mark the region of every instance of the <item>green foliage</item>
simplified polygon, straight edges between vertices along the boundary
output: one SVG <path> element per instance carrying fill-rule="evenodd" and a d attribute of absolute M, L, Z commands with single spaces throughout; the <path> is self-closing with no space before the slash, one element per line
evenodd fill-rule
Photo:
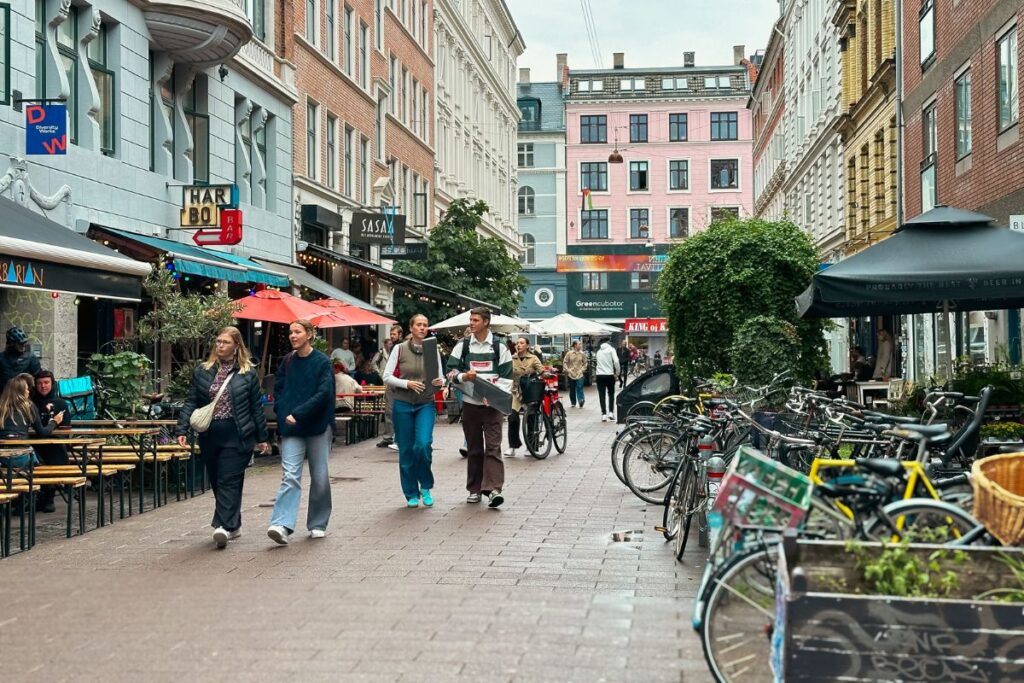
<path fill-rule="evenodd" d="M 733 342 L 729 350 L 730 366 L 741 383 L 750 386 L 759 386 L 767 384 L 779 373 L 788 370 L 795 373 L 799 370 L 800 338 L 794 325 L 776 317 L 763 315 L 750 318 L 740 324 L 736 330 Z"/>
<path fill-rule="evenodd" d="M 977 395 L 984 386 L 992 385 L 994 389 L 991 403 L 996 405 L 1015 404 L 1024 404 L 1024 368 L 1001 362 L 994 365 L 976 367 L 960 366 L 952 383 L 952 390 L 964 393 L 966 395 Z"/>
<path fill-rule="evenodd" d="M 174 371 L 170 382 L 165 385 L 165 393 L 170 397 L 183 397 L 187 392 L 194 367 L 208 356 L 212 340 L 223 327 L 234 324 L 233 315 L 239 308 L 229 297 L 222 293 L 212 294 L 182 293 L 178 284 L 166 269 L 155 268 L 144 285 L 154 304 L 154 309 L 142 317 L 138 324 L 138 335 L 140 340 L 147 343 L 161 343 L 171 345 Z"/>
<path fill-rule="evenodd" d="M 506 245 L 496 237 L 482 237 L 476 229 L 482 222 L 482 217 L 489 209 L 485 202 L 460 199 L 451 203 L 443 219 L 430 232 L 428 258 L 422 261 L 397 261 L 395 271 L 497 306 L 506 314 L 515 314 L 529 280 L 520 275 L 520 266 L 517 260 L 509 255 Z M 438 322 L 459 312 L 448 304 L 397 296 L 395 302 L 395 314 L 404 326 L 412 314 L 421 313 L 426 314 L 431 322 Z"/>
<path fill-rule="evenodd" d="M 667 264 L 658 281 L 658 299 L 669 320 L 669 331 L 674 347 L 675 363 L 681 377 L 708 376 L 717 371 L 734 370 L 730 351 L 737 340 L 737 331 L 747 321 L 758 316 L 767 316 L 790 325 L 797 343 L 790 362 L 797 370 L 795 379 L 806 381 L 826 362 L 823 332 L 828 324 L 822 320 L 802 320 L 797 318 L 794 298 L 807 287 L 818 266 L 819 260 L 812 242 L 798 227 L 787 221 L 771 222 L 758 219 L 736 219 L 730 218 L 672 248 Z"/>
<path fill-rule="evenodd" d="M 994 422 L 983 425 L 980 432 L 982 438 L 993 438 L 1000 441 L 1012 441 L 1024 438 L 1024 425 L 1018 422 L 1008 421 L 1006 422 Z"/>
<path fill-rule="evenodd" d="M 97 393 L 97 400 L 101 403 L 100 407 L 108 411 L 116 418 L 128 418 L 133 416 L 141 409 L 140 390 L 151 362 L 149 358 L 144 355 L 130 351 L 122 351 L 112 354 L 93 354 L 87 364 L 87 372 L 93 377 L 96 384 L 102 387 L 102 391 Z"/>
<path fill-rule="evenodd" d="M 1020 555 L 1012 556 L 1001 552 L 996 555 L 996 560 L 1005 565 L 1010 571 L 1017 584 L 1015 587 L 1002 587 L 989 590 L 974 598 L 980 600 L 992 600 L 996 601 L 1024 603 L 1024 559 Z"/>
<path fill-rule="evenodd" d="M 926 556 L 908 552 L 909 532 L 899 544 L 884 544 L 880 554 L 871 553 L 861 544 L 848 542 L 845 549 L 855 556 L 857 568 L 871 594 L 905 597 L 945 597 L 954 593 L 960 586 L 957 566 L 965 563 L 969 557 L 964 550 L 937 550 Z M 921 535 L 928 536 L 928 540 L 936 540 L 922 530 L 914 530 L 919 532 L 916 540 L 925 540 Z"/>

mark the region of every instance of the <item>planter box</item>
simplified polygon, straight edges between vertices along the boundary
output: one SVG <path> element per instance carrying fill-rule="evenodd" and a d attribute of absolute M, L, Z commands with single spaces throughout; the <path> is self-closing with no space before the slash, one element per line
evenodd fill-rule
<path fill-rule="evenodd" d="M 842 542 L 802 541 L 780 545 L 775 627 L 772 637 L 772 667 L 776 681 L 1024 681 L 1024 604 L 972 600 L 972 596 L 996 587 L 1018 585 L 1008 568 L 994 557 L 999 552 L 1021 556 L 1021 550 L 990 548 L 962 548 L 970 555 L 966 563 L 955 566 L 961 582 L 956 596 L 948 598 L 905 598 L 837 592 L 835 580 L 842 579 L 852 592 L 862 583 L 854 565 Z M 940 546 L 913 545 L 908 550 L 926 557 Z"/>

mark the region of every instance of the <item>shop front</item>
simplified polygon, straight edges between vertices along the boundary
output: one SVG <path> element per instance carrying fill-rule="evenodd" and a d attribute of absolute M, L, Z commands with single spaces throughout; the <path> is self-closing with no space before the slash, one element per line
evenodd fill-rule
<path fill-rule="evenodd" d="M 664 357 L 669 348 L 668 343 L 668 318 L 627 318 L 624 323 L 624 331 L 629 342 L 645 349 L 648 355 L 653 359 L 656 353 L 661 357 Z"/>

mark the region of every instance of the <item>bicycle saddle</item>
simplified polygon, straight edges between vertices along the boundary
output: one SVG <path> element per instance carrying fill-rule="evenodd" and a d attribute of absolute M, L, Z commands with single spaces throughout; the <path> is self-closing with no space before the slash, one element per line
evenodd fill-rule
<path fill-rule="evenodd" d="M 857 458 L 855 461 L 858 467 L 883 477 L 899 476 L 903 474 L 904 468 L 900 460 L 889 458 Z"/>
<path fill-rule="evenodd" d="M 908 424 L 915 424 L 920 422 L 920 418 L 911 416 L 896 416 L 874 411 L 863 410 L 863 419 L 873 422 L 882 422 L 901 425 Z"/>
<path fill-rule="evenodd" d="M 932 440 L 945 436 L 949 434 L 948 426 L 943 423 L 938 424 L 927 425 L 915 424 L 900 424 L 893 430 L 898 437 L 914 439 L 926 438 Z"/>

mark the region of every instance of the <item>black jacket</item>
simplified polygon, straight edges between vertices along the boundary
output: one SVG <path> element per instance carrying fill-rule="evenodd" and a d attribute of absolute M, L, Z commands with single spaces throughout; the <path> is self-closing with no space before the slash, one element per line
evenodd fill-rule
<path fill-rule="evenodd" d="M 10 353 L 7 349 L 0 353 L 0 392 L 4 388 L 9 380 L 22 373 L 30 373 L 33 377 L 41 370 L 40 361 L 35 355 L 28 351 L 22 354 Z"/>
<path fill-rule="evenodd" d="M 261 400 L 261 387 L 255 368 L 244 374 L 239 374 L 236 364 L 235 373 L 231 376 L 228 389 L 232 404 L 232 414 L 238 430 L 239 438 L 244 448 L 251 449 L 255 444 L 268 441 L 268 430 Z M 185 435 L 189 429 L 190 418 L 193 411 L 211 403 L 210 389 L 217 372 L 217 364 L 207 370 L 201 362 L 195 369 L 189 393 L 180 412 L 176 432 L 180 435 Z"/>

